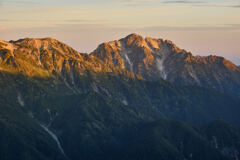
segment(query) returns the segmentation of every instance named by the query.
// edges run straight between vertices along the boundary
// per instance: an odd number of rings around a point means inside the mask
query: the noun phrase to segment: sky
[[[167,39],[172,41],[181,48],[191,52],[195,55],[216,55],[223,56],[234,62],[235,64],[240,65],[240,0],[0,0],[0,39],[8,41],[27,37],[36,38],[51,37],[59,40],[69,45],[80,52],[88,53],[94,50],[101,43],[122,38],[132,33],[136,33],[145,37],[149,37]]]

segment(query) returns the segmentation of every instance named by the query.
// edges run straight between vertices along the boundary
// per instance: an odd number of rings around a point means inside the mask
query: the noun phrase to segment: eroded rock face
[[[111,72],[113,70],[103,65],[104,64],[93,56],[88,56],[87,54],[83,54],[76,51],[70,47],[54,39],[50,38],[38,39],[33,39],[27,38],[22,40],[0,43],[1,66],[8,65],[14,70],[22,72],[30,76],[43,75],[49,75],[53,73],[58,73],[62,74],[66,69],[70,74],[74,69],[81,73],[87,70],[91,70],[97,72],[103,71],[107,72]]]
[[[110,75],[124,75],[124,77],[133,78],[137,77],[132,73],[128,72],[128,71],[114,66],[110,66],[99,59],[92,55],[77,52],[73,49],[65,44],[51,38],[36,39],[30,38],[22,39],[16,41],[9,41],[11,42],[0,41],[0,69],[1,73],[21,74],[28,77],[48,78],[52,78],[64,83],[67,88],[71,89],[74,93],[79,92],[85,92],[80,90],[82,89],[82,85],[86,85],[85,83],[90,83],[89,77],[92,77],[92,79],[97,79],[101,75],[107,74]]]
[[[0,41],[0,70],[11,72],[23,73],[29,76],[47,76],[58,75],[65,81],[74,85],[75,75],[83,75],[89,71],[99,73],[113,73],[126,72],[128,71],[140,75],[147,80],[154,81],[164,79],[177,84],[186,85],[196,85],[208,87],[212,87],[221,91],[233,94],[240,97],[240,68],[229,61],[222,57],[214,56],[200,57],[202,56],[194,56],[190,53],[177,47],[175,44],[168,40],[148,38],[144,38],[141,36],[136,34],[132,34],[119,40],[101,44],[96,50],[89,55],[78,52],[63,43],[51,38],[36,39],[28,38],[10,42]]]
[[[202,56],[193,56],[191,53],[179,48],[172,42],[168,40],[148,38],[144,38],[136,34],[132,34],[122,39],[102,44],[93,52],[91,54],[101,59],[107,64],[116,66],[142,76],[146,79],[153,81],[163,79],[179,84],[188,85],[197,85],[216,88],[221,91],[232,93],[239,96],[240,86],[240,69],[231,62],[222,57],[214,56],[200,57]]]
[[[114,41],[107,43],[102,44],[91,54],[103,60],[106,64],[117,66],[123,69],[127,69],[127,70],[143,76],[147,79],[156,79],[163,78],[165,77],[163,65],[162,63],[164,58],[162,53],[160,53],[159,43],[164,43],[160,41],[162,40],[152,40],[147,41],[142,37],[138,35],[134,34],[132,34],[125,38],[118,41]],[[152,43],[151,47],[148,43]],[[154,51],[157,54],[153,54]]]
[[[227,69],[235,70],[234,66],[229,62],[214,56],[206,58],[193,56],[185,51],[179,49],[169,41],[157,40],[149,38],[145,39],[137,35],[132,35],[122,40],[108,43],[102,45],[106,50],[99,49],[99,55],[109,55],[104,58],[98,58],[93,55],[79,53],[61,42],[50,38],[40,39],[25,39],[8,42],[0,41],[0,139],[4,141],[0,145],[2,155],[8,155],[9,159],[37,159],[41,160],[52,159],[60,160],[65,159],[115,159],[119,160],[126,159],[162,159],[166,160],[181,159],[210,160],[214,159],[227,160],[226,156],[236,160],[239,156],[239,133],[221,123],[204,127],[194,126],[192,124],[203,124],[220,118],[239,126],[240,101],[235,98],[221,94],[210,89],[192,86],[178,86],[159,79],[169,79],[171,71],[176,73],[181,72],[180,76],[189,75],[182,73],[188,65],[198,64],[212,68],[210,64],[224,64]],[[129,71],[143,75],[148,81],[143,80]],[[181,120],[186,122],[178,122],[171,120]],[[213,70],[221,69],[218,65]],[[181,83],[173,79],[177,83]]]
[[[70,79],[74,78],[74,74],[78,74],[82,75],[89,71],[97,73],[111,73],[128,72],[117,68],[104,63],[100,60],[92,55],[89,55],[84,53],[80,53],[63,43],[51,38],[33,39],[35,38],[28,38],[15,41],[6,42],[4,41],[0,41],[0,69],[9,72],[23,73],[24,75],[33,76],[49,76],[56,75],[63,76],[67,74],[70,78]]]

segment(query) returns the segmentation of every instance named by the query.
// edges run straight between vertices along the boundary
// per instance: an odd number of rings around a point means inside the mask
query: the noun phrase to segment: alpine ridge
[[[12,67],[13,71],[21,72],[27,75],[32,76],[36,76],[47,75],[57,73],[61,75],[66,69],[69,73],[72,69],[78,68],[76,70],[82,73],[87,70],[91,70],[95,72],[112,72],[114,68],[110,68],[100,61],[93,56],[90,56],[86,54],[80,53],[76,51],[70,47],[54,39],[50,38],[37,39],[29,38],[21,39],[17,41],[12,41],[8,42],[0,41],[1,57],[1,61],[0,61],[3,70],[5,65],[9,65],[8,66]]]
[[[101,44],[92,54],[80,53],[67,45],[52,38],[27,38],[8,42],[0,40],[0,160],[23,160],[27,159],[42,160],[110,160],[114,159],[119,160],[159,160],[235,160],[239,159],[240,123],[240,100],[235,96],[238,95],[239,68],[235,65],[222,57],[212,56],[204,57],[194,56],[190,53],[179,48],[170,41],[158,39],[144,38],[136,34],[132,34],[120,40]]]
[[[144,38],[141,36],[136,34],[132,34],[122,39],[101,44],[96,50],[90,54],[93,55],[104,61],[107,64],[120,67],[121,68],[140,75],[147,80],[154,81],[161,79],[167,80],[174,83],[182,85],[195,85],[207,87],[212,87],[219,90],[219,91],[229,93],[238,97],[240,97],[240,71],[239,67],[222,57],[214,56],[212,55],[204,57],[198,56],[193,56],[191,53],[179,48],[172,42],[168,40],[148,38]]]
[[[76,85],[78,77],[86,75],[90,73],[94,74],[103,73],[119,75],[124,75],[127,77],[135,77],[142,78],[139,76],[135,76],[134,74],[122,69],[112,66],[110,67],[103,62],[97,58],[91,55],[84,53],[80,53],[65,44],[58,41],[52,38],[46,38],[38,39],[30,38],[20,39],[21,40],[7,42],[3,41],[0,41],[0,70],[8,73],[19,74],[31,77],[36,77],[49,78],[54,77],[61,80],[70,88],[74,91],[78,90]]]

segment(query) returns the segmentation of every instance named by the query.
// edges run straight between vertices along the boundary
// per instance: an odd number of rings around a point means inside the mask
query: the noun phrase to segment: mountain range
[[[148,159],[175,160],[195,159],[203,160],[223,159],[236,160],[240,158],[240,135],[239,131],[240,123],[240,69],[236,65],[222,57],[212,56],[205,57],[195,56],[188,52],[179,48],[169,40],[146,38],[136,34],[132,34],[122,39],[101,44],[90,54],[80,53],[67,45],[52,38],[45,38],[41,39],[27,38],[14,41],[0,41],[0,141],[0,160],[31,159],[37,160],[64,159],[68,160],[83,159],[89,160],[114,159]]]
[[[168,40],[148,38],[143,38],[142,36],[135,34],[131,34],[125,38],[118,40],[102,44],[91,54],[102,60],[107,64],[116,66],[142,76],[147,80],[154,81],[162,79],[181,85],[195,85],[214,88],[226,93],[234,94],[239,97],[240,85],[239,78],[240,80],[240,69],[234,64],[223,57],[213,56],[208,56],[204,57],[198,56],[193,56],[191,53],[179,48],[172,42]]]

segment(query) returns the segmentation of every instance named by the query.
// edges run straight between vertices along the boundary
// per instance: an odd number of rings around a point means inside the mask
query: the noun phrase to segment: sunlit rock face
[[[52,38],[45,38],[39,39],[31,38],[19,39],[21,40],[7,42],[3,41],[0,41],[0,70],[2,74],[6,73],[10,73],[16,75],[20,74],[28,77],[49,78],[56,80],[61,83],[64,83],[66,87],[70,89],[73,93],[80,92],[85,92],[82,86],[87,86],[88,83],[90,83],[90,77],[95,80],[99,78],[99,76],[106,74],[115,76],[120,75],[124,75],[124,77],[132,78],[136,77],[141,78],[140,76],[136,76],[128,71],[114,66],[110,66],[99,59],[95,56],[83,53],[80,53],[63,43],[56,40]]]
[[[142,76],[147,80],[155,81],[160,79],[164,79],[178,84],[187,85],[197,85],[211,87],[234,94],[239,96],[240,86],[240,69],[231,62],[222,57],[214,56],[200,57],[202,56],[193,56],[191,53],[179,48],[172,42],[168,40],[148,38],[144,38],[141,36],[136,34],[132,34],[122,39],[102,44],[93,52],[91,54],[101,59],[107,64],[116,66]]]
[[[179,159],[210,160],[214,159],[225,160],[231,158],[239,159],[239,133],[221,123],[217,125],[212,125],[206,128],[202,125],[218,119],[222,119],[236,126],[240,126],[240,100],[220,93],[212,89],[193,86],[180,86],[161,79],[170,80],[177,83],[192,84],[203,84],[199,75],[204,75],[207,80],[212,73],[225,71],[226,75],[232,73],[227,82],[233,82],[239,70],[230,62],[218,57],[195,57],[185,51],[178,48],[169,41],[144,38],[134,34],[118,41],[103,44],[91,55],[79,53],[68,46],[52,38],[38,39],[32,39],[28,38],[11,42],[0,41],[0,140],[0,157],[7,155],[8,160],[16,159],[21,160],[29,159],[44,160],[61,160],[65,159],[74,160],[81,159],[85,160],[96,159],[112,160],[157,159],[170,160]],[[191,66],[199,81],[189,78],[192,70],[187,70]],[[225,78],[225,74],[216,76],[221,80]],[[141,74],[145,79],[133,73]]]
[[[21,72],[27,75],[32,76],[44,76],[48,75],[49,76],[54,73],[61,75],[68,73],[73,73],[73,70],[82,73],[87,70],[91,70],[97,72],[111,72],[112,70],[104,65],[101,61],[92,56],[88,56],[87,54],[83,54],[76,51],[70,47],[54,39],[50,38],[38,39],[33,39],[27,38],[16,41],[4,42],[0,42],[0,52],[1,60],[0,60],[2,68],[7,65],[8,66],[7,70],[10,70],[9,67],[13,67],[10,69],[13,71]]]
[[[104,63],[99,59],[92,55],[89,55],[85,53],[80,53],[63,43],[56,40],[52,38],[44,38],[40,39],[30,38],[26,38],[15,41],[6,42],[4,41],[0,41],[0,69],[7,72],[20,73],[32,77],[48,77],[57,76],[67,81],[67,80],[74,84],[76,74],[77,75],[84,75],[90,72],[99,73],[128,74],[128,71],[117,68]]]
[[[129,74],[127,71],[140,75],[146,80],[155,81],[162,79],[182,85],[197,85],[216,88],[221,91],[230,93],[240,97],[240,68],[222,57],[212,56],[203,57],[199,56],[193,56],[191,53],[179,48],[172,42],[168,40],[148,38],[144,38],[141,36],[136,34],[132,34],[119,40],[101,44],[98,48],[89,55],[78,52],[63,43],[51,38],[36,39],[28,38],[10,42],[0,41],[0,70],[9,72],[22,73],[29,76],[47,77],[56,76],[56,75],[63,79],[66,84],[74,87],[77,75],[84,75],[88,72],[103,73],[124,73]]]
[[[91,54],[103,60],[106,64],[117,66],[123,69],[127,69],[127,70],[136,74],[142,75],[144,78],[149,79],[157,80],[160,78],[166,78],[164,65],[163,67],[164,56],[161,51],[159,44],[164,43],[164,42],[160,40],[146,39],[136,34],[132,34],[123,39],[118,41],[114,41],[107,43],[102,44]]]

